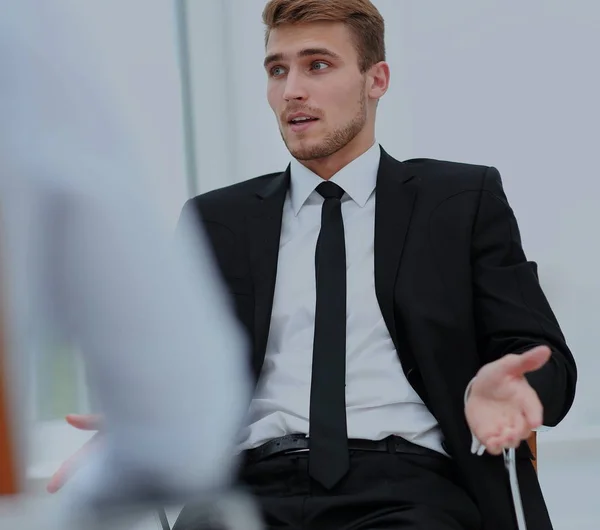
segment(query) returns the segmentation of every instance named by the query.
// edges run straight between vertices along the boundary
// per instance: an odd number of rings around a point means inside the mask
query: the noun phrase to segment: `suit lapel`
[[[255,202],[247,219],[251,266],[255,295],[254,344],[254,368],[256,376],[259,374],[264,358],[268,336],[277,270],[277,266],[282,220],[283,207],[290,180],[290,169],[288,165],[287,170],[270,181],[263,189],[256,193]]]
[[[410,182],[414,178],[408,171],[406,165],[394,159],[382,149],[380,164],[377,178],[376,197],[375,230],[374,252],[375,256],[375,286],[377,298],[385,321],[394,342],[398,346],[398,339],[394,314],[394,294],[397,275],[406,237],[409,227],[417,192],[416,182]]]
[[[385,321],[393,340],[397,345],[397,333],[394,315],[394,289],[405,240],[409,227],[418,188],[412,181],[413,177],[407,170],[405,165],[391,157],[383,149],[377,179],[375,226],[375,286],[378,301]],[[251,266],[255,295],[254,343],[254,369],[257,377],[261,369],[267,344],[277,272],[277,265],[284,203],[290,181],[290,170],[289,165],[286,171],[272,179],[263,189],[256,193],[255,200],[247,219]]]

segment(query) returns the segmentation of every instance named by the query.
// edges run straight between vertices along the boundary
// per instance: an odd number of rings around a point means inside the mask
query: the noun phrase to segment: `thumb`
[[[551,351],[549,347],[545,346],[537,346],[521,354],[507,356],[507,364],[506,368],[514,375],[524,375],[525,373],[535,371],[539,369],[550,359]]]
[[[100,430],[102,421],[102,417],[99,415],[83,415],[71,414],[66,416],[67,423],[76,428],[82,430]]]

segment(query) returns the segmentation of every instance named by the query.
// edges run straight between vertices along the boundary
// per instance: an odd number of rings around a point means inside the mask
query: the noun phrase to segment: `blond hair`
[[[350,30],[353,36],[359,59],[359,68],[364,74],[372,65],[385,60],[386,55],[384,38],[385,28],[384,20],[380,13],[370,0],[269,0],[263,12],[263,22],[266,27],[265,43],[268,43],[270,32],[274,29],[284,25],[317,22],[340,22],[345,24]]]

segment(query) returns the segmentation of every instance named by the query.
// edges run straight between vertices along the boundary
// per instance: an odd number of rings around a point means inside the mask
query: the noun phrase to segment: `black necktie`
[[[332,182],[324,182],[317,187],[317,192],[324,197],[321,219],[321,228],[317,244],[315,260],[316,274],[316,307],[310,405],[310,440],[309,469],[310,476],[329,490],[349,471],[349,461],[346,418],[345,388],[346,372],[346,255],[343,220],[341,210],[341,198],[345,191]]]

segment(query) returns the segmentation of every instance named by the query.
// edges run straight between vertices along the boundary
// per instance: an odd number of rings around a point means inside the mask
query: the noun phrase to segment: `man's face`
[[[368,115],[366,84],[366,75],[360,72],[357,52],[349,29],[342,23],[316,23],[282,26],[271,31],[266,51],[265,67],[268,75],[268,101],[277,118],[283,140],[293,157],[299,160],[314,160],[331,156],[354,140],[365,127]]]

